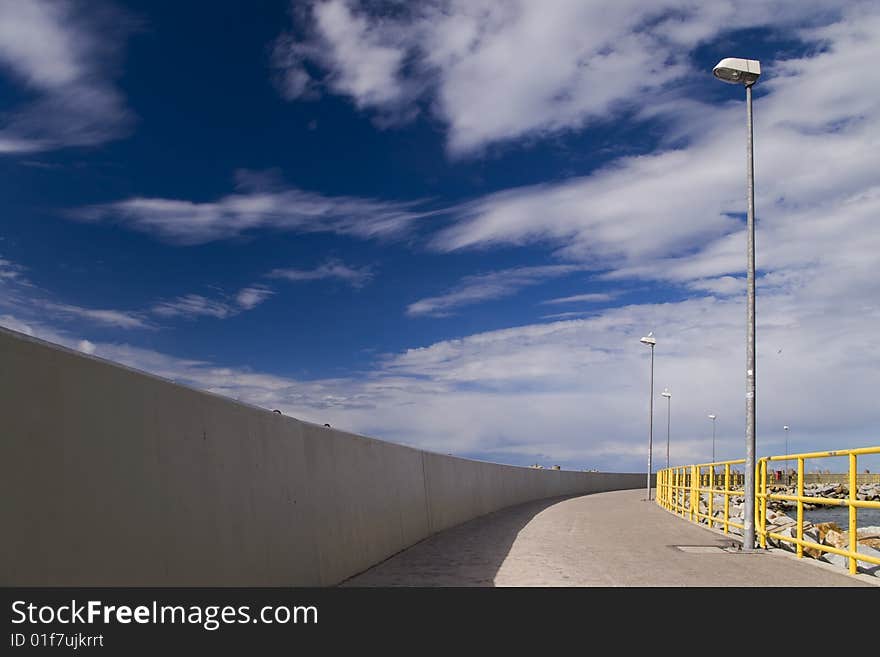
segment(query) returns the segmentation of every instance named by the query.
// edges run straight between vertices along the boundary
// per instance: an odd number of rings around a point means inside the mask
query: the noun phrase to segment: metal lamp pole
[[[712,433],[712,463],[715,463],[715,426],[716,414],[708,414],[708,418],[712,420],[712,424],[713,428]]]
[[[789,426],[785,424],[784,428],[785,436],[785,451],[786,457],[785,466],[786,482],[786,486],[789,482],[789,462],[788,458],[789,454],[789,442],[788,438],[789,434]]]
[[[667,433],[666,456],[666,469],[668,470],[670,466],[669,450],[670,448],[670,430],[671,394],[666,387],[661,395],[667,399]]]
[[[653,332],[649,332],[648,336],[641,338],[640,342],[649,345],[651,349],[650,389],[649,400],[649,430],[648,453],[647,488],[646,500],[651,501],[651,485],[652,463],[652,445],[653,423],[653,380],[654,358],[654,347],[656,344],[656,340],[653,336]]]
[[[746,91],[747,119],[747,333],[746,376],[747,380],[746,403],[746,453],[745,462],[743,552],[753,552],[755,545],[755,362],[755,234],[752,90],[761,72],[759,61],[735,58],[724,58],[713,68],[713,74],[722,81],[734,84],[744,84]]]

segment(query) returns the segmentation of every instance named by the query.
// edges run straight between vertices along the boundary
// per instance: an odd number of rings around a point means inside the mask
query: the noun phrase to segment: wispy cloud
[[[23,86],[34,96],[33,100],[8,114],[0,131],[0,154],[41,151],[68,146],[83,146],[96,144],[126,135],[132,123],[132,116],[121,94],[110,81],[123,37],[132,27],[132,19],[105,3],[87,3],[75,1],[31,0],[24,2],[13,0],[0,0],[0,63],[15,83]]]
[[[541,319],[562,320],[586,317],[596,313],[586,311],[572,311],[568,312],[556,313],[541,316]]]
[[[545,300],[540,303],[545,304],[562,304],[584,302],[604,302],[609,301],[617,296],[615,293],[586,293],[588,294],[583,294]]]
[[[138,329],[151,327],[142,314],[135,311],[126,311],[110,309],[96,309],[48,301],[41,301],[36,304],[47,311],[62,315],[71,316],[108,326],[124,329]]]
[[[244,288],[237,293],[235,297],[235,301],[239,307],[245,310],[250,310],[262,303],[275,293],[271,288],[263,285],[256,285]]]
[[[26,284],[27,282],[24,276],[25,268],[20,265],[2,257],[0,257],[0,285],[4,282],[22,284]]]
[[[160,302],[152,307],[151,312],[157,315],[165,317],[184,317],[191,318],[201,316],[205,316],[217,318],[225,318],[237,312],[237,308],[227,303],[209,299],[203,296],[195,294],[188,294],[169,301]]]
[[[337,279],[347,283],[356,288],[361,287],[370,281],[374,275],[369,267],[358,268],[349,266],[338,260],[330,260],[314,269],[308,270],[292,268],[279,268],[271,271],[267,276],[295,282],[329,279]]]
[[[275,292],[270,288],[263,285],[254,285],[242,289],[230,298],[217,298],[213,299],[197,294],[189,294],[181,296],[169,301],[163,301],[156,304],[151,308],[151,312],[156,315],[169,318],[181,317],[188,319],[193,319],[199,317],[210,317],[220,319],[225,319],[236,315],[244,311],[251,310],[269,298]]]
[[[151,197],[139,197],[81,208],[72,213],[72,217],[88,221],[115,221],[178,245],[194,245],[234,238],[259,229],[305,233],[326,232],[366,239],[385,239],[398,237],[405,233],[415,220],[428,214],[415,211],[416,202],[392,202],[345,196],[326,196],[280,185],[252,172],[238,171],[237,176],[239,191],[214,201],[203,202]]]
[[[411,316],[428,316],[441,317],[450,315],[455,308],[513,295],[525,287],[538,284],[549,279],[568,275],[578,271],[584,271],[584,267],[576,265],[550,265],[548,266],[518,267],[465,277],[458,286],[449,292],[442,295],[424,298],[409,305],[406,313]]]
[[[193,319],[199,317],[225,319],[255,308],[276,292],[266,284],[254,284],[243,288],[233,295],[221,294],[214,298],[196,294],[185,294],[169,300],[160,301],[147,308],[136,310],[126,310],[88,307],[56,301],[51,294],[34,286],[24,276],[25,267],[0,256],[0,307],[16,312],[19,318],[34,319],[42,318],[72,320],[83,320],[93,324],[127,330],[134,329],[154,329],[159,328],[150,318],[178,318]]]

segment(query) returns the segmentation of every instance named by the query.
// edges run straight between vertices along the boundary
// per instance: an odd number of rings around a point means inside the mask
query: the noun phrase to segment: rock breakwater
[[[850,550],[850,532],[834,522],[816,523],[803,521],[803,540],[820,546],[804,546],[803,555],[844,568],[848,567],[849,557],[821,548],[827,547],[839,550]],[[766,529],[768,533],[767,546],[795,552],[798,544],[790,539],[797,539],[796,501],[769,499],[767,505]],[[857,554],[880,560],[880,526],[859,526],[856,533]],[[837,500],[850,498],[848,485],[836,483],[818,483],[804,485],[804,496],[832,500],[829,504],[838,505]],[[729,521],[743,525],[744,495],[731,495],[727,514]],[[858,485],[855,499],[865,501],[880,501],[880,482]],[[712,501],[713,528],[723,527],[725,495],[715,492]],[[880,578],[880,564],[868,561],[858,560],[858,572]],[[797,495],[797,488],[793,486],[770,485],[767,493],[793,496]],[[709,493],[702,493],[698,507],[702,515],[709,515]],[[814,509],[825,505],[821,504],[804,503],[804,509]],[[741,535],[741,529],[730,526],[729,533]],[[708,525],[708,519],[702,518],[701,524]]]

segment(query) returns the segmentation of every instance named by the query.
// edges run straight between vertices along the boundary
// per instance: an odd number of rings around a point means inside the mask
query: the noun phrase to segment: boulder
[[[772,524],[768,525],[768,528],[775,527],[783,528],[786,527],[795,526],[797,523],[796,519],[790,517],[784,514],[779,514],[773,519]]]
[[[841,555],[830,553],[826,553],[822,556],[822,560],[847,569],[849,565],[849,558]],[[857,565],[859,573],[880,577],[880,565],[875,564],[863,561],[859,561]],[[868,555],[876,558],[880,558],[880,550],[866,546],[858,545],[858,553]]]
[[[831,529],[826,532],[823,538],[823,543],[842,549],[849,549],[849,537],[848,532],[844,532]]]
[[[818,538],[818,542],[824,542],[825,537],[829,531],[834,531],[839,533],[843,531],[836,522],[826,522],[824,523],[819,523],[815,525],[816,530]]]
[[[805,522],[804,524],[803,539],[815,543],[820,543],[818,528],[809,523]],[[820,556],[824,553],[816,548],[804,546],[803,550],[804,554],[815,558]]]
[[[844,568],[848,568],[848,558],[841,555],[836,554],[832,553],[824,553],[821,558],[821,560],[839,567]]]
[[[859,540],[865,539],[876,538],[880,538],[880,526],[869,526],[865,527],[859,528],[858,527],[857,534]]]

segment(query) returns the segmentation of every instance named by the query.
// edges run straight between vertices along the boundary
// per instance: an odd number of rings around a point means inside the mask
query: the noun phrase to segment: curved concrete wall
[[[541,498],[645,486],[645,475],[542,470],[486,463],[436,454],[323,427],[182,386],[0,328],[0,528],[0,586],[323,586],[336,584],[436,532],[509,505]]]

